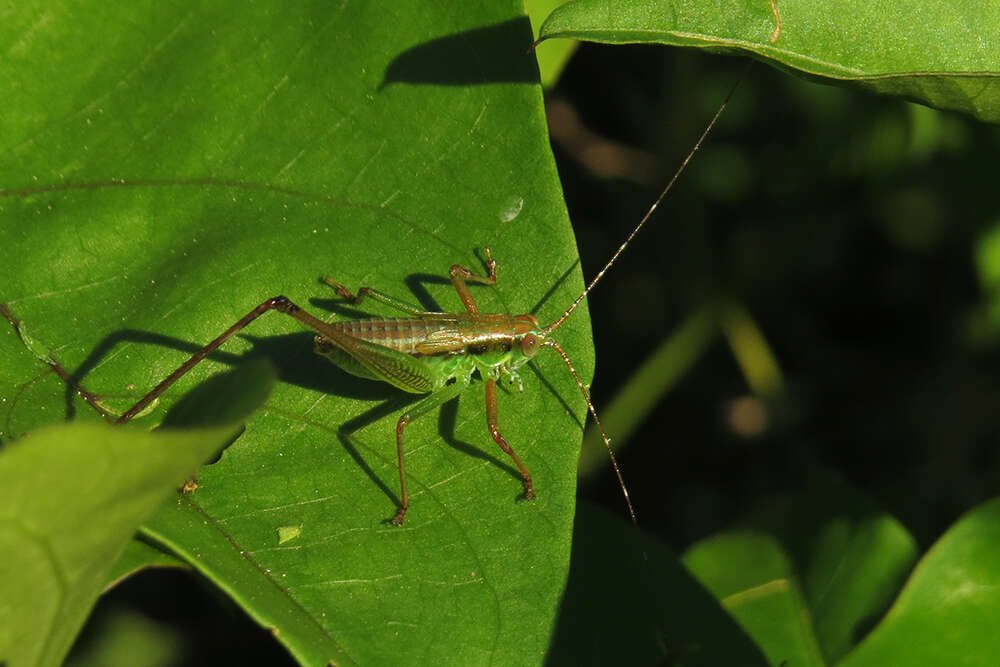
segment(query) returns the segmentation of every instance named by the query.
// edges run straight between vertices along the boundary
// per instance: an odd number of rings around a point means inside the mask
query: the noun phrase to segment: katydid
[[[284,296],[273,297],[260,304],[198,351],[118,418],[116,423],[128,422],[220,345],[264,313],[273,310],[284,313],[315,332],[315,352],[354,376],[383,381],[409,393],[426,395],[400,417],[395,428],[400,488],[400,506],[390,522],[401,526],[409,508],[404,461],[404,431],[409,423],[463,393],[471,384],[473,374],[478,371],[484,385],[487,427],[494,441],[510,457],[521,474],[525,499],[536,498],[531,474],[498,429],[497,381],[504,377],[520,385],[518,371],[542,349],[551,348],[559,354],[576,383],[605,444],[633,523],[637,518],[608,437],[600,423],[589,394],[569,358],[552,334],[561,326],[609,270],[654,213],[707,136],[729,102],[727,97],[669,182],[616,252],[560,317],[545,327],[531,314],[489,314],[480,312],[467,283],[497,284],[496,266],[490,248],[485,248],[487,275],[480,275],[457,263],[449,269],[449,277],[465,308],[465,313],[424,312],[371,287],[361,287],[356,295],[329,277],[324,280],[345,300],[354,306],[369,298],[406,314],[398,318],[374,318],[330,323],[314,317]]]

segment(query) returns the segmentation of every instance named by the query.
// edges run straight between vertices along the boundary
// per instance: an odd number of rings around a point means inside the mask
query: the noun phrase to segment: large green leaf
[[[1000,4],[994,2],[917,0],[882,2],[858,0],[744,0],[574,0],[554,11],[539,30],[539,38],[565,37],[611,43],[657,43],[742,53],[818,80],[849,82],[875,92],[906,97],[938,108],[960,110],[984,120],[1000,123],[1000,53],[994,38],[1000,31]]]
[[[0,430],[4,439],[62,418],[98,419],[41,358],[48,356],[111,409],[121,411],[193,352],[262,300],[280,292],[321,317],[351,315],[317,279],[324,273],[353,288],[366,284],[428,307],[461,308],[445,276],[451,263],[482,271],[480,248],[489,245],[499,263],[497,288],[472,288],[485,312],[535,311],[543,322],[554,319],[582,287],[575,249],[549,149],[529,27],[515,3],[484,1],[450,8],[422,3],[212,3],[208,5],[23,3],[6,12],[0,34],[5,101],[0,110],[0,251],[5,275],[0,296],[23,329],[0,337]],[[269,403],[218,463],[203,470],[198,491],[148,524],[146,536],[175,551],[238,600],[306,662],[399,662],[404,654],[430,664],[531,663],[542,658],[567,573],[583,403],[558,358],[543,356],[524,374],[525,392],[501,391],[501,428],[534,476],[538,500],[520,503],[521,481],[486,431],[480,386],[407,429],[407,472],[413,504],[403,529],[383,524],[396,510],[398,489],[394,440],[396,415],[408,399],[389,387],[349,376],[312,354],[312,336],[281,315],[269,313],[167,393],[166,403],[248,352],[271,357],[280,382]],[[558,334],[585,379],[593,371],[587,316],[580,311]],[[165,411],[161,405],[139,422],[154,425]]]
[[[0,488],[4,489],[0,509],[0,656],[14,665],[60,665],[103,587],[111,569],[141,521],[149,515],[186,476],[233,435],[233,427],[153,433],[114,428],[98,424],[70,424],[47,427],[4,447],[0,455]]]

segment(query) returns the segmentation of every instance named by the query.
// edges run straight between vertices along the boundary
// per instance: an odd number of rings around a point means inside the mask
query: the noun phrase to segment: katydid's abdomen
[[[334,323],[331,327],[352,338],[364,340],[417,357],[464,354],[475,354],[484,348],[511,348],[517,333],[517,323],[514,316],[505,314],[468,314],[426,313],[424,317],[404,318],[372,318]]]

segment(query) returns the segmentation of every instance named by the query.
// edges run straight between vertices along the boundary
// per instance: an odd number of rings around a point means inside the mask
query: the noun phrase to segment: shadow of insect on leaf
[[[390,398],[340,425],[337,429],[337,436],[342,445],[358,466],[381,491],[394,502],[399,504],[400,498],[375,471],[361,454],[360,450],[363,446],[354,434],[372,425],[386,420],[400,410],[418,400],[409,395],[401,394]],[[455,435],[459,396],[443,404],[440,410],[437,432],[442,441],[462,453],[488,462],[495,467],[505,470],[514,480],[520,480],[520,473],[511,465],[476,446],[459,440]]]

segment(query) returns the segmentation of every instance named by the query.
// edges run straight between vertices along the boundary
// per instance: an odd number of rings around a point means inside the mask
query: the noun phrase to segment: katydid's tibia
[[[326,281],[343,298],[355,306],[368,298],[405,313],[404,317],[366,319],[329,323],[314,317],[282,295],[264,301],[195,354],[123,414],[116,423],[128,422],[221,344],[263,314],[274,309],[291,317],[317,333],[314,351],[355,376],[386,382],[404,391],[425,396],[406,411],[397,421],[396,440],[400,487],[400,506],[390,522],[401,526],[409,508],[404,461],[404,433],[408,424],[462,393],[470,385],[474,372],[483,379],[487,427],[494,441],[510,457],[521,474],[525,498],[534,499],[535,492],[531,474],[499,430],[498,418],[497,381],[504,377],[519,383],[518,371],[540,351],[549,347],[559,354],[576,383],[603,438],[620,485],[630,518],[635,522],[636,515],[614,454],[586,389],[568,356],[552,336],[608,271],[658,207],[707,136],[728,103],[728,96],[669,182],[631,233],[578,297],[553,323],[542,327],[533,315],[488,314],[480,312],[467,283],[497,284],[496,263],[489,248],[485,249],[487,275],[479,275],[460,265],[453,265],[448,274],[466,310],[461,313],[423,312],[375,289],[363,287],[355,294],[327,277]]]

